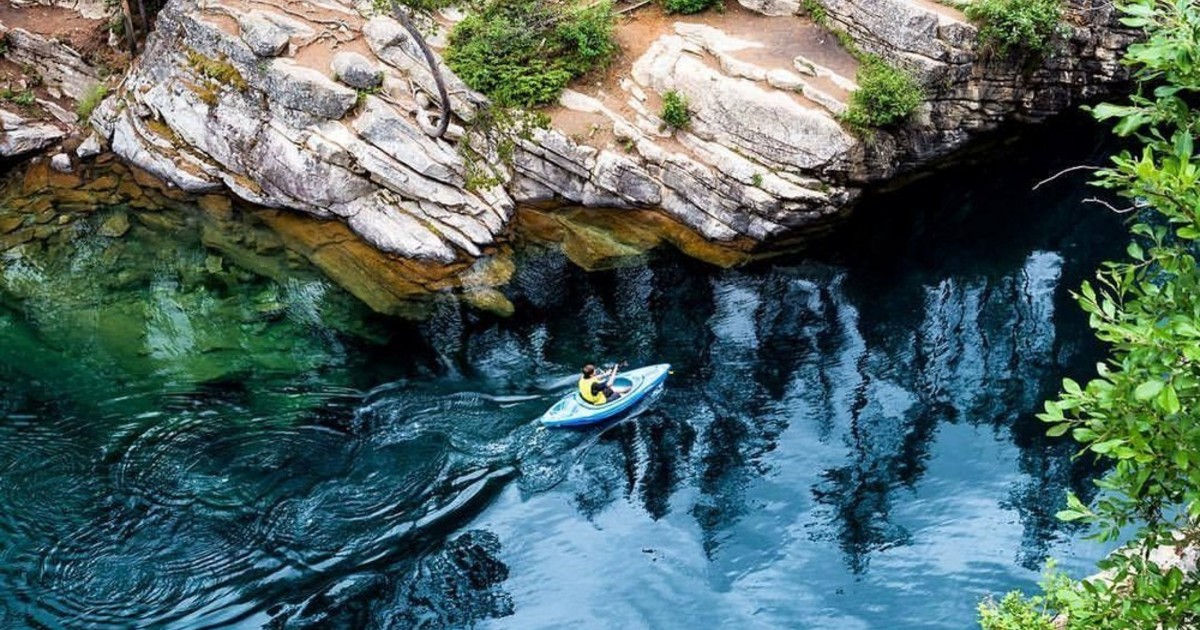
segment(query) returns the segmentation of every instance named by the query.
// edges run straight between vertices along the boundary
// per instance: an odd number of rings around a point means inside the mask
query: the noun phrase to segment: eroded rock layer
[[[1111,6],[1071,0],[1067,31],[1054,54],[1041,61],[990,58],[977,50],[976,29],[956,10],[929,0],[825,0],[827,25],[849,33],[861,49],[913,70],[927,90],[928,100],[908,124],[864,138],[838,122],[854,90],[858,63],[825,28],[814,25],[791,0],[742,0],[724,13],[677,19],[651,7],[625,19],[617,31],[624,51],[602,77],[574,85],[548,113],[552,124],[519,141],[511,159],[479,164],[463,158],[464,128],[487,103],[445,70],[456,119],[445,139],[431,139],[425,132],[436,118],[432,78],[415,43],[395,20],[337,0],[291,4],[280,0],[172,0],[160,14],[156,31],[115,98],[107,101],[92,120],[124,158],[192,193],[227,189],[252,203],[337,218],[377,249],[403,257],[448,263],[478,257],[505,234],[516,203],[553,202],[600,208],[659,210],[710,240],[743,244],[767,241],[821,225],[850,206],[864,187],[958,150],[974,136],[1011,119],[1038,120],[1101,93],[1125,77],[1117,58],[1130,35],[1114,25]],[[670,129],[660,117],[662,95],[672,90],[687,98],[693,118],[686,129]],[[500,184],[479,188],[479,169],[499,175]]]

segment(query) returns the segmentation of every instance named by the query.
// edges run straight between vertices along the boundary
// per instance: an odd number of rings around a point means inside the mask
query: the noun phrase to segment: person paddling
[[[594,405],[600,405],[619,399],[621,394],[613,389],[610,384],[617,371],[617,366],[614,365],[611,371],[598,374],[594,365],[588,364],[583,367],[582,374],[578,384],[580,396],[588,403]]]

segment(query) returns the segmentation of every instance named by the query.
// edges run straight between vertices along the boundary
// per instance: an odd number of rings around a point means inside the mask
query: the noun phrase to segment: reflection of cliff
[[[621,292],[593,276],[572,276],[556,301],[527,285],[519,299],[580,313],[577,321],[551,323],[539,334],[562,340],[578,337],[582,356],[655,357],[677,365],[662,402],[636,422],[612,427],[586,453],[573,474],[577,508],[590,517],[621,497],[639,502],[653,519],[663,518],[673,507],[689,509],[703,532],[705,548],[713,559],[740,521],[760,507],[754,486],[780,473],[772,454],[796,427],[811,437],[804,448],[813,450],[811,471],[786,470],[812,497],[782,508],[796,521],[810,521],[808,537],[836,543],[852,572],[866,571],[872,552],[908,542],[912,534],[892,516],[898,501],[906,501],[926,473],[931,448],[945,424],[989,425],[1012,432],[1022,446],[1017,467],[1035,480],[1011,492],[1011,506],[1025,526],[1022,562],[1036,563],[1057,527],[1051,508],[1079,471],[1067,461],[1067,454],[1031,441],[1023,433],[1041,431],[1025,417],[1045,394],[1043,385],[1057,378],[1067,357],[1053,318],[1062,262],[1058,254],[1034,251],[1017,268],[998,273],[976,272],[929,281],[917,274],[898,285],[883,288],[860,286],[844,270],[812,263],[760,273],[726,272],[700,282],[673,265],[612,272]],[[691,485],[699,492],[687,506],[671,501],[673,493]]]
[[[1056,364],[1053,298],[1061,261],[1057,255],[1034,252],[1022,267],[1001,278],[945,278],[935,286],[915,287],[922,295],[910,331],[898,330],[893,312],[883,321],[862,321],[855,307],[845,302],[844,292],[835,289],[831,310],[839,314],[834,333],[840,342],[836,362],[858,386],[847,393],[825,392],[841,403],[841,413],[835,416],[849,448],[851,462],[826,470],[812,492],[827,507],[849,565],[857,572],[865,569],[869,552],[904,542],[909,534],[891,522],[889,515],[893,495],[902,488],[912,488],[923,474],[929,448],[941,422],[991,423],[1008,427],[1026,410],[1030,410],[1042,393],[1037,385]],[[1045,450],[1024,452],[1024,469],[1043,481],[1043,486],[1062,486],[1053,476],[1064,471],[1058,466],[1039,464]],[[1050,522],[1026,523],[1039,531],[1026,537],[1043,541]],[[1025,498],[1055,505],[1039,492]],[[1040,507],[1018,508],[1022,515],[1040,512]]]

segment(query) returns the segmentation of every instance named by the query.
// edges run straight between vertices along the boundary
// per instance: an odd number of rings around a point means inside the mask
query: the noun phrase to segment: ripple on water
[[[46,415],[9,415],[0,422],[0,528],[12,532],[20,531],[28,538],[50,535],[57,530],[63,514],[85,510],[96,482],[86,443],[87,435],[79,418],[61,415],[49,408],[40,410]]]

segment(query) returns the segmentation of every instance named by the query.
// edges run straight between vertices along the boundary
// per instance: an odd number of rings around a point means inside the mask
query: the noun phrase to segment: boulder
[[[254,10],[242,15],[238,20],[241,38],[254,53],[261,57],[277,57],[285,51],[290,41],[289,33],[266,13],[259,10]]]
[[[97,231],[100,236],[115,238],[123,236],[130,228],[130,222],[128,216],[125,212],[116,212],[105,219],[101,224]]]
[[[337,78],[344,83],[354,88],[363,89],[371,89],[379,87],[382,83],[383,73],[378,66],[362,55],[354,52],[339,52],[332,57],[331,68]]]
[[[75,152],[77,157],[81,159],[86,159],[97,155],[102,152],[102,146],[99,136],[93,132],[78,146]]]
[[[353,90],[338,84],[314,69],[298,65],[288,59],[274,59],[267,70],[264,91],[270,100],[282,106],[332,119],[340,119],[357,103],[357,93]]]
[[[51,168],[62,173],[68,173],[72,171],[72,166],[70,158],[66,153],[58,153],[53,156],[50,161]]]

